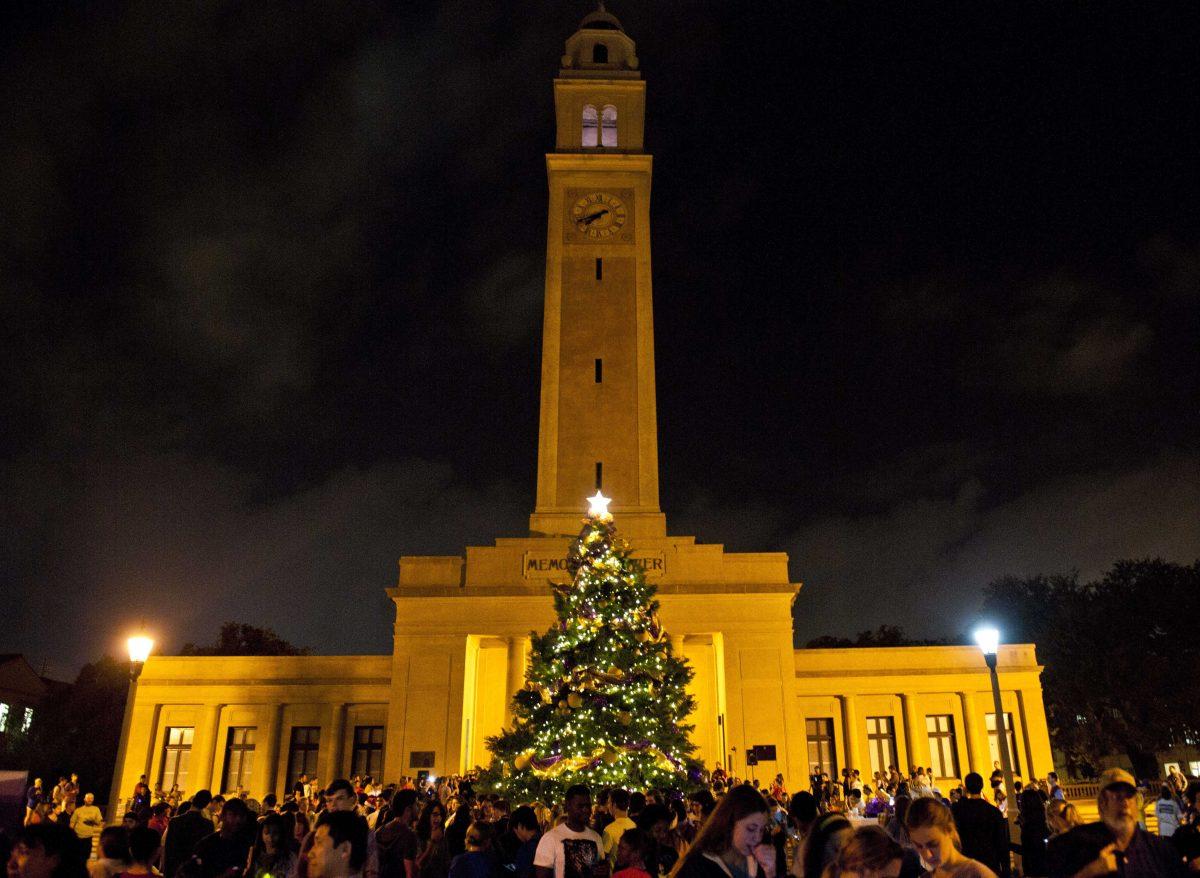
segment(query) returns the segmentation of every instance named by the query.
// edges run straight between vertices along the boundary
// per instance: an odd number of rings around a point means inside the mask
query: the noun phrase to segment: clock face
[[[609,239],[618,234],[627,221],[627,208],[625,202],[618,196],[605,192],[591,192],[578,199],[571,208],[571,221],[579,233],[594,240],[602,240]]]

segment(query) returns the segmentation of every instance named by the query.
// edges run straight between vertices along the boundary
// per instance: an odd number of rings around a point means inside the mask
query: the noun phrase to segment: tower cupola
[[[635,42],[626,35],[618,19],[606,10],[604,3],[600,0],[598,8],[583,18],[578,29],[567,41],[561,63],[560,78],[639,78]]]

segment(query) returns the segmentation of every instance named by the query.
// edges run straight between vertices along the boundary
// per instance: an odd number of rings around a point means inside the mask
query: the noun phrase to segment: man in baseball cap
[[[1184,878],[1186,871],[1181,858],[1169,839],[1150,834],[1138,825],[1139,795],[1136,780],[1129,772],[1119,768],[1109,768],[1100,775],[1097,799],[1100,821],[1079,827],[1051,840],[1048,851],[1050,878],[1098,878],[1117,874],[1123,878]]]

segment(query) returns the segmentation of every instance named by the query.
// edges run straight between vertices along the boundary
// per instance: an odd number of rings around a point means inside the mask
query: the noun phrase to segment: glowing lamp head
[[[604,497],[599,488],[595,495],[588,498],[589,504],[588,516],[594,518],[605,521],[610,520],[612,517],[608,510],[608,506],[612,499]]]
[[[975,630],[974,635],[974,639],[984,655],[989,656],[997,654],[1000,641],[1000,633],[997,628],[989,626],[985,626]]]
[[[128,639],[127,644],[131,662],[137,664],[142,664],[147,660],[152,649],[154,643],[152,639],[144,635],[136,635]]]

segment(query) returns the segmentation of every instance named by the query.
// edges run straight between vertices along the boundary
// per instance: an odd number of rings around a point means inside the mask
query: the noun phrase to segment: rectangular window
[[[838,778],[838,770],[834,737],[833,718],[806,719],[806,730],[809,768],[816,772],[825,772],[833,779]]]
[[[6,703],[0,702],[0,732],[4,732],[7,727],[8,718],[10,713],[10,706]]]
[[[602,487],[602,463],[598,461],[595,465],[595,485],[598,492]]]
[[[177,784],[180,790],[189,790],[187,782],[194,731],[194,727],[167,727],[162,760],[161,783],[163,789],[168,791]]]
[[[226,792],[235,792],[249,788],[253,772],[256,727],[230,727],[228,731],[224,779],[222,790]]]
[[[598,281],[602,280],[602,258],[598,257],[595,260],[595,279]]]
[[[24,709],[23,720],[21,728],[22,733],[27,733],[32,723],[33,717],[33,709],[28,707]]]
[[[354,730],[354,740],[352,754],[351,775],[370,776],[378,780],[382,769],[384,738],[384,726],[356,726]]]
[[[598,358],[594,360],[595,372],[595,383],[602,383],[602,359]]]
[[[302,774],[311,778],[317,773],[317,762],[320,743],[320,727],[292,727],[290,739],[286,790],[292,790]]]
[[[410,768],[421,769],[433,769],[435,761],[435,751],[410,751]]]
[[[953,715],[926,715],[930,754],[930,768],[935,778],[953,778],[958,777],[957,751]]]
[[[867,727],[871,766],[872,772],[887,773],[889,766],[894,766],[898,764],[896,749],[894,722],[891,716],[867,717]]]
[[[1020,774],[1020,765],[1015,736],[1012,714],[1005,712],[1004,717],[1006,736],[1010,758],[1012,762],[1012,770],[1014,774]],[[994,764],[1001,763],[997,734],[996,713],[988,713],[985,718],[988,735],[990,758]]]

